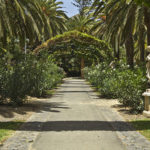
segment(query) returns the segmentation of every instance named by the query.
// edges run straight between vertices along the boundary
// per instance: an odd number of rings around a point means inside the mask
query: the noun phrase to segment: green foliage
[[[33,70],[32,69],[30,77],[31,75],[32,79],[30,82],[31,83],[31,89],[32,89],[30,93],[32,93],[29,95],[38,96],[42,96],[45,92],[45,90],[48,90],[54,88],[57,84],[61,82],[62,79],[64,74],[62,69],[58,67],[54,64],[52,63],[50,58],[46,59],[42,59],[44,58],[41,59],[37,61],[36,59]],[[34,75],[33,77],[32,75],[33,73]]]
[[[71,3],[79,9],[80,16],[81,15],[85,15],[85,12],[84,12],[86,8],[90,6],[92,2],[92,0],[73,0],[73,3]]]
[[[86,15],[78,15],[80,14],[76,15],[70,18],[66,23],[68,31],[75,30],[79,31],[83,33],[90,33],[90,29],[93,24],[93,18],[92,14]]]
[[[91,68],[86,68],[85,71],[85,78],[98,88],[98,90],[101,94],[103,96],[109,98],[118,98],[120,102],[126,106],[132,107],[131,108],[131,110],[137,112],[139,112],[143,110],[143,100],[142,93],[145,91],[146,87],[146,78],[144,74],[145,71],[138,67],[133,70],[129,69],[129,67],[123,64],[121,66],[120,64],[115,68],[114,69],[109,66],[109,64],[103,63]]]
[[[0,43],[2,43],[3,47],[6,47],[8,43],[11,38],[17,38],[22,48],[25,44],[25,40],[28,39],[30,45],[37,44],[41,41],[42,41],[62,32],[66,31],[66,29],[65,22],[66,22],[68,18],[63,10],[61,10],[62,6],[61,8],[62,3],[61,1],[51,0],[50,1],[44,0],[11,0],[3,1],[5,0],[0,0],[0,32]]]
[[[57,85],[57,83],[60,83],[62,78],[63,78],[63,70],[59,68],[54,64],[52,63],[51,58],[48,57],[47,54],[43,54],[39,57],[32,54],[28,54],[26,55],[21,52],[15,46],[16,52],[14,49],[13,53],[7,52],[4,55],[0,61],[0,103],[8,103],[20,105],[24,103],[27,95],[38,96],[42,96],[45,91],[46,90],[51,89]]]
[[[99,39],[93,36],[89,35],[85,33],[82,33],[78,31],[74,30],[74,31],[65,32],[65,33],[58,35],[50,39],[45,42],[34,51],[38,51],[37,52],[42,48],[50,47],[58,43],[62,42],[66,43],[72,40],[72,39],[76,39],[78,41],[82,43],[82,42],[87,44],[87,45],[91,44],[96,46],[98,47],[102,47],[103,49],[107,49],[109,48],[108,44],[104,41],[103,40],[99,40]]]
[[[124,52],[120,50],[125,46],[126,58],[127,63],[132,67],[135,62],[134,60],[138,60],[142,64],[145,60],[145,50],[146,42],[148,45],[150,44],[145,41],[148,40],[145,38],[149,38],[148,34],[149,30],[150,27],[148,23],[149,21],[149,8],[146,8],[146,6],[141,4],[150,4],[150,0],[98,0],[94,0],[93,6],[92,7],[94,11],[94,15],[97,21],[95,23],[92,28],[92,33],[97,36],[101,38],[106,39],[113,49],[114,53],[114,57],[118,58],[119,59]],[[140,4],[140,5],[137,5],[137,3]]]
[[[55,37],[48,40],[34,50],[35,53],[39,53],[43,51],[49,51],[49,53],[54,54],[52,53],[58,52],[59,54],[73,51],[73,52],[76,56],[90,58],[97,60],[95,61],[99,60],[101,61],[105,59],[110,60],[112,59],[112,51],[109,46],[105,41],[99,39],[85,33],[81,33],[81,32],[74,30],[76,31],[71,31],[63,33],[65,34],[58,35]]]
[[[62,54],[53,56],[54,58],[54,62],[57,62],[57,65],[64,69],[64,70],[66,74],[66,76],[70,76],[71,77],[76,76],[80,76],[81,68],[81,62],[80,58],[77,57],[72,54],[73,55],[69,54],[71,55],[67,54],[69,55],[66,54],[62,55],[60,55]]]
[[[135,0],[136,3],[140,5],[143,4],[146,6],[150,7],[150,1],[148,0]]]

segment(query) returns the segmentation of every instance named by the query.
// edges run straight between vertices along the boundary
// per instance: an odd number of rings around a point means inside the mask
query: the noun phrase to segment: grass
[[[0,122],[0,145],[8,138],[18,129],[20,128],[20,126],[26,121],[21,121],[15,120],[17,121],[4,122]],[[51,89],[53,90],[46,90],[44,94],[44,97],[48,98],[52,96],[55,92],[55,89]],[[61,86],[61,83],[60,84]]]
[[[23,121],[12,121],[10,122],[0,122],[0,143],[2,143],[10,136],[23,124]]]
[[[137,131],[138,131],[149,140],[150,140],[150,119],[145,119],[143,120],[137,120],[131,121],[131,123]]]

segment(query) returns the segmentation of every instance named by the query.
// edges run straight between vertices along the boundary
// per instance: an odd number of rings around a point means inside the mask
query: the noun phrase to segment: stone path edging
[[[29,150],[32,144],[38,135],[42,128],[42,126],[43,124],[37,124],[36,127],[31,125],[29,122],[43,122],[47,121],[49,112],[45,111],[42,111],[42,114],[41,112],[39,113],[35,113],[26,121],[27,122],[23,124],[19,130],[20,131],[16,131],[12,137],[11,137],[7,140],[6,141],[2,147],[0,147],[0,150]],[[39,131],[39,132],[32,130],[34,131],[27,131],[29,130],[26,131],[27,128],[28,130],[30,128],[30,130],[34,129],[35,127],[37,131],[38,129]],[[49,100],[44,101],[45,103],[47,102],[48,104]]]
[[[108,100],[106,104],[104,99],[99,99],[94,92],[93,94],[92,92],[92,96],[89,92],[88,94],[91,99],[91,100],[96,98],[97,100],[93,102],[95,102],[100,103],[95,107],[98,107],[97,112],[100,108],[102,109],[106,107],[109,108],[107,112],[105,110],[105,114],[104,115],[106,119],[106,121],[110,122],[112,127],[115,129],[118,136],[121,140],[124,145],[126,145],[127,149],[128,150],[150,150],[150,141],[149,141],[143,136],[139,133],[134,130],[128,123],[123,123],[123,124],[120,122],[125,122],[125,119],[116,111],[109,105],[108,104]],[[20,129],[21,130],[16,131],[14,135],[7,140],[1,148],[0,146],[0,150],[31,150],[31,147],[33,143],[39,134],[42,129],[43,124],[47,121],[50,115],[50,112],[46,110],[47,109],[45,105],[44,108],[45,106],[45,111],[43,111],[39,113],[34,113]],[[47,100],[45,100],[44,103],[49,103],[49,99]],[[32,122],[34,122],[34,127],[32,123]],[[41,122],[40,125],[38,122]],[[113,103],[113,101],[110,102]],[[115,104],[115,99],[114,102]],[[113,123],[116,122],[115,124]],[[36,127],[36,132],[35,130]],[[32,130],[33,128],[33,132]]]
[[[105,116],[106,120],[110,122],[113,127],[115,129],[118,136],[121,140],[124,145],[126,145],[127,149],[128,150],[150,150],[150,141],[149,141],[142,135],[139,132],[135,131],[134,130],[134,129],[130,124],[126,123],[126,126],[121,126],[123,125],[119,123],[122,122],[126,122],[124,118],[113,108],[110,107],[113,105],[116,105],[118,102],[116,100],[112,100],[108,101],[102,99],[98,99],[97,101],[99,104],[99,106],[103,106],[108,107],[110,108],[110,111],[106,113],[105,111]],[[88,95],[92,98],[98,98],[97,94],[96,93],[93,95]],[[116,124],[112,123],[111,122],[116,122]],[[124,130],[126,131],[123,131]]]

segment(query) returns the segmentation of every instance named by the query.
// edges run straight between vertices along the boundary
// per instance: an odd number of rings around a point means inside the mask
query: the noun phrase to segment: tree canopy
[[[36,45],[36,44],[46,40],[53,36],[54,36],[66,30],[65,23],[65,22],[68,18],[63,10],[59,10],[63,7],[61,7],[62,2],[59,2],[55,0],[49,0],[51,1],[43,0],[0,0],[0,47],[4,48],[3,47],[7,48],[8,44],[11,40],[15,41],[19,41],[21,47],[25,46],[26,40],[27,38],[29,41],[30,45]]]
[[[136,0],[134,1],[138,4],[144,4],[146,6],[150,7],[150,1],[148,0]]]
[[[74,30],[74,31],[65,32],[65,33],[52,38],[48,40],[41,45],[37,47],[34,51],[35,53],[39,53],[44,50],[48,50],[50,54],[52,54],[56,52],[63,53],[71,52],[78,56],[96,58],[100,60],[111,58],[111,50],[106,42],[102,40],[100,40],[92,36],[85,33],[82,33],[78,31]]]

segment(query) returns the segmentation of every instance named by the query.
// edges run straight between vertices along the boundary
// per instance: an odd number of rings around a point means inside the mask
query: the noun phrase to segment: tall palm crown
[[[65,24],[64,22],[66,21],[67,17],[64,12],[64,11],[58,9],[62,8],[58,5],[63,4],[60,2],[56,2],[56,0],[5,0],[0,0],[0,41],[3,45],[3,46],[7,45],[8,38],[9,39],[15,38],[19,39],[21,45],[23,46],[25,42],[25,39],[28,38],[30,42],[31,43],[32,43],[38,40],[39,41],[43,38],[45,40],[50,37],[59,33],[66,29],[65,28]]]
[[[8,36],[13,37],[19,38],[21,44],[23,44],[26,36],[27,37],[31,40],[29,41],[33,41],[34,37],[38,37],[41,32],[42,34],[42,30],[41,28],[45,23],[44,19],[45,20],[44,16],[43,16],[39,5],[36,1],[32,0],[0,0],[0,13],[1,11],[0,18],[0,37],[3,41],[7,41]]]
[[[133,1],[119,0],[115,0],[101,1],[95,0],[95,2],[96,3],[92,4],[96,6],[95,12],[96,16],[98,14],[103,14],[107,17],[106,18],[105,24],[103,24],[102,28],[105,29],[104,35],[110,42],[114,48],[114,53],[119,53],[119,49],[120,45],[125,44],[127,57],[128,65],[129,63],[132,67],[133,65],[133,58],[135,53],[134,48],[134,40],[139,41],[141,41],[137,44],[140,48],[141,53],[141,59],[143,62],[144,58],[144,53],[143,55],[144,47],[145,36],[144,13],[144,7],[142,6],[137,6],[135,2]],[[102,27],[100,25],[96,24],[95,29],[99,28],[98,32],[101,28]],[[100,24],[100,21],[102,22],[102,19],[98,22]]]
[[[88,33],[90,30],[92,23],[93,19],[92,21],[91,15],[86,15],[82,16],[79,14],[77,15],[76,15],[69,19],[67,23],[68,30],[76,30],[82,32]]]
[[[67,30],[66,25],[65,27],[65,23],[68,19],[67,15],[65,13],[62,9],[61,5],[64,3],[60,1],[59,2],[55,0],[38,0],[40,4],[40,5],[42,8],[43,12],[49,19],[48,21],[51,29],[51,33],[53,37],[54,36],[63,32]]]

